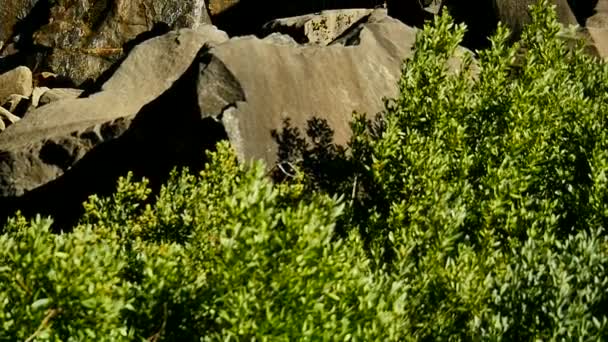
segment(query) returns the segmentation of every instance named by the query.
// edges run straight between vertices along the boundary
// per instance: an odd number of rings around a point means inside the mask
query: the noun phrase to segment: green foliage
[[[85,204],[85,214],[72,232],[56,235],[49,232],[50,220],[13,218],[0,238],[0,341],[93,340],[129,341],[302,340],[409,341],[426,340],[602,340],[608,338],[608,242],[605,229],[608,221],[608,152],[604,113],[608,113],[608,68],[567,45],[546,0],[532,10],[533,23],[514,46],[507,44],[508,32],[500,27],[489,50],[479,52],[476,61],[457,47],[465,30],[444,14],[420,32],[413,57],[404,63],[399,97],[386,102],[386,111],[372,122],[361,115],[355,117],[349,151],[334,145],[321,121],[309,124],[310,146],[289,129],[278,138],[296,140],[299,151],[280,151],[290,167],[277,173],[283,181],[272,183],[262,164],[240,165],[227,144],[221,143],[200,174],[177,170],[154,197],[145,180],[135,181],[131,174],[119,181],[116,193],[108,198],[91,197]]]

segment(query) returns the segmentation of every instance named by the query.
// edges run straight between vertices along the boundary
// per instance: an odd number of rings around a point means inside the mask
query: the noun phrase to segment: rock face
[[[27,21],[20,28],[11,23],[3,24],[8,35],[20,34],[20,41],[17,46],[28,53],[37,52],[38,58],[35,62],[43,70],[50,71],[69,78],[79,85],[88,80],[94,80],[114,63],[122,58],[124,45],[139,35],[154,29],[165,34],[169,29],[188,28],[195,28],[200,25],[210,23],[204,0],[57,0],[52,2],[40,1],[47,7],[45,11],[29,14],[37,19]],[[36,0],[2,0],[10,3],[8,11],[28,14],[29,6]],[[0,13],[0,23],[11,13]]]
[[[338,41],[326,47],[281,45],[252,37],[236,38],[209,51],[201,63],[198,90],[199,103],[202,117],[211,117],[221,123],[241,160],[262,159],[271,165],[276,159],[277,149],[271,135],[272,130],[279,130],[287,118],[293,126],[302,128],[314,117],[326,120],[335,133],[336,143],[344,143],[350,135],[349,124],[353,110],[374,115],[383,108],[382,97],[395,97],[397,90],[396,85],[400,75],[402,60],[409,56],[415,40],[416,30],[386,15],[386,11],[377,10],[365,22],[351,30],[352,39]],[[247,57],[243,58],[242,51],[247,51]]]
[[[282,19],[276,19],[264,25],[263,30],[264,33],[275,32],[286,34],[290,36],[300,44],[306,44],[327,45],[359,21],[373,13],[371,9],[348,9],[346,10],[330,10],[324,11],[318,14],[312,14]]]

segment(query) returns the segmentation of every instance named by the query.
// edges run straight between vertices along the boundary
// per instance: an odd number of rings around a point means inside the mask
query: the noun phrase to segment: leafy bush
[[[130,175],[120,180],[115,194],[108,198],[91,197],[85,205],[86,213],[73,232],[60,235],[49,234],[50,220],[13,218],[0,238],[0,340],[151,340],[360,340],[602,340],[608,338],[608,243],[605,230],[607,220],[608,148],[604,127],[608,104],[608,68],[567,45],[546,0],[531,10],[534,21],[516,45],[507,45],[508,32],[500,27],[489,50],[480,52],[476,62],[465,55],[456,70],[452,59],[465,30],[443,14],[419,33],[414,56],[404,63],[399,98],[386,101],[386,111],[373,122],[356,115],[349,152],[333,145],[326,135],[318,135],[311,146],[299,139],[300,151],[282,153],[282,159],[291,159],[293,175],[273,184],[261,164],[240,165],[227,144],[221,143],[202,173],[176,172],[153,199],[145,180],[137,182]],[[311,122],[310,132],[323,128],[320,122]]]

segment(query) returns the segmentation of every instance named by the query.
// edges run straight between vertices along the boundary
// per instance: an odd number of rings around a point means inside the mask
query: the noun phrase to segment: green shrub
[[[326,135],[318,135],[309,149],[301,139],[300,162],[292,164],[296,176],[274,184],[261,164],[240,165],[227,144],[221,143],[202,172],[176,171],[154,198],[145,180],[135,182],[130,174],[119,181],[116,193],[108,198],[91,197],[85,204],[85,214],[72,233],[50,234],[51,220],[13,218],[0,238],[0,341],[68,340],[154,341],[281,340],[419,341],[423,340],[602,340],[608,338],[608,242],[606,237],[608,148],[604,127],[608,104],[608,71],[605,65],[567,46],[557,37],[563,34],[545,0],[532,10],[534,21],[514,47],[507,44],[508,32],[500,28],[489,51],[480,51],[476,62],[464,55],[458,69],[448,67],[465,29],[443,14],[419,33],[414,56],[404,64],[399,98],[387,101],[385,112],[373,122],[356,115],[349,152],[333,145]],[[311,132],[322,127],[316,120],[309,127]]]

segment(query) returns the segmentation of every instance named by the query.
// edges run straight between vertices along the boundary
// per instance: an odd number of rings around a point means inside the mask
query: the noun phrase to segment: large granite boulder
[[[292,125],[303,130],[309,121],[315,118],[325,121],[333,131],[335,143],[344,144],[350,137],[350,123],[353,111],[374,115],[384,108],[383,98],[395,98],[403,60],[412,54],[416,34],[416,30],[387,15],[385,10],[375,10],[365,21],[353,27],[328,46],[276,44],[271,40],[249,37],[237,38],[211,49],[202,59],[198,87],[199,103],[202,117],[212,117],[222,125],[241,160],[263,159],[269,167],[276,161],[278,148],[271,133],[280,130],[287,119]],[[248,51],[245,58],[242,51]]]

